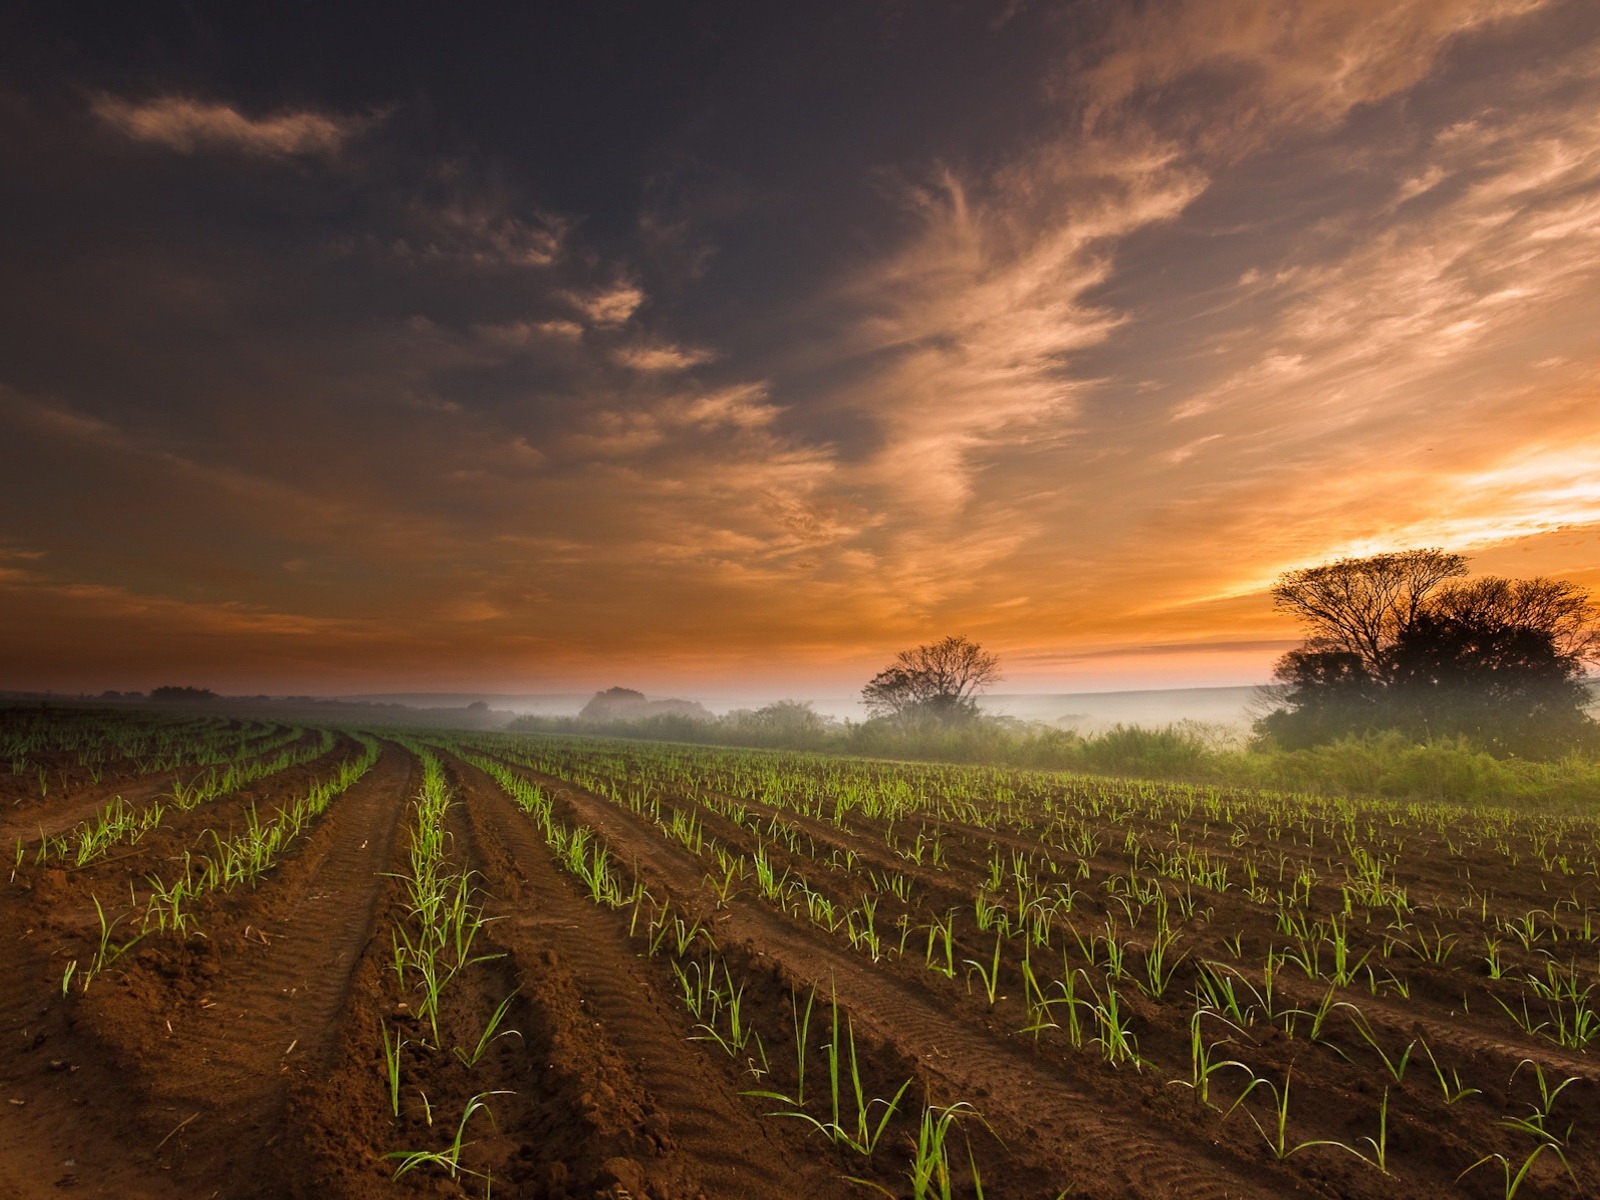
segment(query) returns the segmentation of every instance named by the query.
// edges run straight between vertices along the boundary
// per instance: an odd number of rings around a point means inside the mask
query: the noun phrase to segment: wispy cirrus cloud
[[[1451,0],[1395,6],[1202,1],[1128,10],[1056,93],[1062,120],[999,169],[946,167],[932,184],[902,191],[915,221],[904,243],[850,277],[851,344],[869,365],[842,398],[879,431],[880,447],[841,477],[873,484],[886,519],[872,570],[903,569],[907,593],[937,598],[928,612],[960,612],[975,573],[995,598],[1024,591],[1040,604],[1118,610],[1114,596],[1142,595],[1148,626],[1204,638],[1208,629],[1173,615],[1246,579],[1258,605],[1248,620],[1270,630],[1260,577],[1343,547],[1425,536],[1478,545],[1548,529],[1584,508],[1554,481],[1519,500],[1463,465],[1449,520],[1401,520],[1383,510],[1397,483],[1371,474],[1372,458],[1425,430],[1442,453],[1401,476],[1417,496],[1455,461],[1439,422],[1464,415],[1475,436],[1505,419],[1531,324],[1554,330],[1596,286],[1594,132],[1572,118],[1595,52],[1580,43],[1513,77],[1503,107],[1471,101],[1472,85],[1440,74],[1468,39],[1499,36],[1556,5],[1538,0]],[[1242,262],[1231,283],[1186,296],[1180,279],[1224,262],[1221,247],[1255,228],[1283,257]],[[1272,210],[1240,188],[1282,159],[1285,171],[1319,170],[1334,199],[1307,181],[1290,212]],[[1405,104],[1426,89],[1426,114],[1394,127],[1393,144],[1348,130],[1372,106]],[[991,534],[958,555],[909,549],[992,517]],[[1069,590],[1033,566],[1065,542],[1088,581]],[[1540,400],[1514,438],[1540,464]],[[1306,471],[1324,476],[1343,504],[1333,524],[1324,489],[1303,486]],[[1097,621],[1072,618],[1071,627],[1090,637]]]
[[[1288,9],[1265,0],[1196,0],[1135,10],[1114,20],[1089,65],[1059,87],[1059,128],[1033,139],[1000,170],[946,167],[926,184],[901,191],[916,228],[903,246],[856,274],[847,293],[864,314],[854,333],[856,348],[888,364],[868,374],[855,401],[884,432],[881,468],[891,476],[909,461],[924,465],[913,488],[919,504],[955,511],[974,496],[972,476],[987,450],[1063,433],[1092,381],[1076,368],[1075,358],[1135,319],[1100,297],[1119,274],[1117,256],[1123,242],[1176,219],[1210,188],[1219,170],[1260,148],[1270,132],[1335,125],[1357,107],[1396,95],[1428,76],[1453,39],[1537,9],[1545,0],[1448,0],[1414,5],[1319,3]],[[1197,79],[1207,83],[1204,104],[1192,102]]]
[[[1549,7],[1553,0],[1416,0],[1398,4],[1381,0],[1314,0],[1288,5],[1268,0],[1185,0],[1179,3],[1130,7],[1116,20],[1102,52],[1079,80],[1090,100],[1085,118],[1090,127],[1133,106],[1142,120],[1158,111],[1173,127],[1185,129],[1195,147],[1232,156],[1255,146],[1258,137],[1274,128],[1338,123],[1355,107],[1394,96],[1426,79],[1454,39]],[[1203,73],[1232,94],[1223,112],[1210,103],[1194,103],[1196,92],[1179,92],[1171,106],[1162,106],[1165,96]]]
[[[1502,86],[1502,103],[1471,108],[1437,129],[1392,178],[1374,181],[1365,209],[1346,209],[1265,269],[1248,271],[1233,300],[1252,323],[1233,325],[1196,351],[1218,369],[1214,380],[1173,400],[1170,433],[1213,476],[1172,510],[1177,520],[1258,548],[1225,591],[1259,591],[1276,571],[1326,557],[1403,544],[1438,544],[1474,553],[1600,522],[1592,485],[1600,387],[1591,366],[1600,335],[1580,317],[1600,290],[1600,137],[1588,124],[1567,119],[1567,103],[1600,103],[1600,89],[1582,66],[1594,53],[1581,47]]]
[[[1215,346],[1224,357],[1248,356],[1243,366],[1175,408],[1175,418],[1188,419],[1222,406],[1249,408],[1259,416],[1331,408],[1334,420],[1348,421],[1367,409],[1391,409],[1400,390],[1456,388],[1467,364],[1502,359],[1542,315],[1587,293],[1600,279],[1600,132],[1562,120],[1545,107],[1528,112],[1509,107],[1482,111],[1439,132],[1416,171],[1431,182],[1425,196],[1400,183],[1401,208],[1360,226],[1329,227],[1324,236],[1336,249],[1312,249],[1304,261],[1282,263],[1268,275],[1252,272],[1240,289],[1267,318],[1263,328],[1228,333]]]
[[[1083,385],[1069,370],[1073,353],[1102,341],[1123,318],[1089,297],[1111,274],[1115,241],[1151,224],[1174,218],[1199,191],[1204,181],[1160,155],[1100,145],[1082,160],[1062,151],[1017,165],[983,186],[969,186],[952,172],[906,194],[918,227],[905,246],[853,279],[847,294],[864,313],[848,343],[854,351],[884,363],[866,374],[851,398],[885,433],[876,470],[905,484],[904,494],[923,507],[953,514],[973,496],[971,470],[988,447],[1033,437],[1046,422],[1059,431]]]

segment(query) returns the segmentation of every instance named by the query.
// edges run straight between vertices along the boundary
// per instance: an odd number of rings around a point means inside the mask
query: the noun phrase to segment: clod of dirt
[[[604,1161],[596,1179],[602,1186],[615,1185],[637,1200],[644,1196],[645,1182],[644,1174],[639,1165],[630,1159],[620,1158],[614,1158]]]

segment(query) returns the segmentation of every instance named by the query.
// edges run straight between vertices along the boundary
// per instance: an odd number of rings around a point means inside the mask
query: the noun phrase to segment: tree
[[[1592,602],[1586,590],[1567,581],[1539,578],[1523,580],[1484,577],[1442,589],[1431,606],[1440,616],[1478,627],[1501,626],[1539,630],[1548,634],[1556,653],[1576,661],[1600,658],[1600,625]]]
[[[1313,649],[1308,646],[1288,652],[1276,665],[1274,676],[1286,707],[1272,712],[1258,721],[1257,730],[1293,747],[1327,741],[1342,734],[1372,728],[1380,724],[1381,688],[1356,654],[1343,649],[1325,650]]]
[[[1306,649],[1318,651],[1340,651],[1354,656],[1366,674],[1375,679],[1385,678],[1385,655],[1400,631],[1412,622],[1428,596],[1443,580],[1467,574],[1466,557],[1436,549],[1419,549],[1337,561],[1282,574],[1271,590],[1275,609],[1289,613],[1311,627]]]
[[[813,709],[810,701],[782,700],[767,705],[748,714],[747,723],[751,727],[775,734],[797,736],[818,734],[825,730],[827,721]]]
[[[742,738],[750,738],[763,745],[798,747],[815,747],[826,735],[831,721],[814,710],[809,702],[781,700],[754,710],[736,710],[723,717],[722,725]]]
[[[579,720],[587,722],[606,723],[622,720],[638,715],[647,707],[648,702],[644,693],[628,688],[616,686],[596,692],[579,713]]]
[[[1305,643],[1279,660],[1275,672],[1284,706],[1258,722],[1258,730],[1289,746],[1309,745],[1349,733],[1388,728],[1419,737],[1459,735],[1498,752],[1542,753],[1568,746],[1594,728],[1584,711],[1591,698],[1583,682],[1584,664],[1600,655],[1600,617],[1585,590],[1567,581],[1488,577],[1452,583],[1467,571],[1465,557],[1436,550],[1417,550],[1340,561],[1285,574],[1272,589],[1275,605],[1298,616],[1309,631]]]
[[[976,695],[1000,679],[998,658],[963,636],[947,636],[939,641],[900,652],[894,663],[876,675],[862,690],[863,699],[873,716],[911,720],[925,717],[948,723],[977,715]]]
[[[645,721],[664,717],[685,718],[697,721],[711,721],[713,716],[700,702],[672,698],[650,701],[643,693],[624,687],[613,687],[594,694],[577,716],[580,721],[593,724],[608,724]]]
[[[165,685],[154,688],[150,694],[150,699],[164,702],[197,701],[212,701],[218,698],[217,693],[209,689],[187,686]]]
[[[1589,723],[1583,711],[1590,698],[1583,681],[1582,659],[1560,651],[1554,630],[1476,615],[1457,616],[1447,611],[1424,610],[1413,624],[1401,632],[1391,653],[1395,715],[1405,730],[1420,737],[1435,732],[1460,734],[1491,750],[1518,753],[1543,753],[1570,745]]]

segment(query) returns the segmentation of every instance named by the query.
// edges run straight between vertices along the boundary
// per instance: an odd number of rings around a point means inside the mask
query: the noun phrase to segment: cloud
[[[645,293],[633,283],[619,283],[609,287],[593,291],[569,293],[569,299],[573,306],[586,317],[590,324],[602,328],[615,328],[626,324],[645,301]]]
[[[440,202],[417,202],[410,206],[410,230],[391,244],[399,255],[423,262],[453,262],[478,266],[531,268],[546,267],[559,260],[568,231],[567,222],[543,211],[524,215],[513,211],[509,200],[491,186],[478,190],[461,189],[457,195]]]
[[[629,411],[603,410],[589,418],[584,428],[567,439],[567,452],[582,457],[593,456],[609,458],[642,454],[675,441],[680,452],[710,449],[704,438],[718,432],[732,435],[761,433],[760,439],[740,446],[740,457],[760,460],[766,453],[781,457],[793,449],[786,444],[761,432],[776,419],[779,410],[769,402],[766,384],[748,383],[701,392],[674,393],[651,400],[646,407]]]
[[[1417,436],[1438,442],[1456,424],[1506,440],[1522,358],[1565,359],[1527,336],[1530,327],[1583,336],[1574,318],[1597,287],[1595,132],[1571,117],[1591,88],[1584,49],[1501,75],[1504,107],[1488,108],[1445,69],[1464,38],[1502,31],[1550,6],[1531,2],[1281,6],[1263,3],[1142,6],[1114,22],[1099,63],[1057,96],[1065,118],[998,167],[948,167],[900,193],[914,222],[902,244],[858,270],[841,293],[850,326],[841,341],[862,369],[829,402],[870,423],[878,437],[862,461],[841,463],[838,486],[869,487],[881,522],[853,536],[868,557],[858,577],[885,580],[921,614],[961,612],[975,594],[1038,596],[1034,611],[1074,612],[1056,636],[1084,638],[1122,622],[1124,635],[1171,647],[1234,629],[1265,635],[1235,648],[1274,647],[1278,627],[1259,595],[1263,579],[1364,536],[1488,545],[1592,519],[1570,469],[1534,454],[1521,497],[1477,469],[1449,478],[1465,447],[1390,474],[1368,468]],[[1362,106],[1405,105],[1420,91],[1414,123],[1391,120],[1384,137],[1350,131]],[[1194,597],[1238,595],[1243,606],[1221,615],[1192,608]],[[1533,445],[1548,422],[1527,408],[1528,429],[1511,434],[1512,445]],[[1291,206],[1281,204],[1291,172],[1308,172]],[[1239,262],[1282,245],[1283,261]],[[1408,516],[1392,509],[1397,493],[1417,499]],[[1424,518],[1430,500],[1450,518]]]
[[[614,359],[622,365],[636,371],[652,373],[665,373],[678,372],[712,361],[716,356],[712,351],[702,348],[687,348],[664,343],[654,343],[622,347],[613,353]]]
[[[203,602],[135,592],[125,587],[55,578],[36,571],[0,571],[0,587],[26,591],[57,604],[73,607],[99,621],[136,622],[210,635],[265,635],[282,638],[307,638],[334,634],[349,635],[357,630],[356,624],[347,620],[271,610],[263,606],[236,601]]]
[[[1178,216],[1203,188],[1205,180],[1154,144],[1093,142],[1083,146],[1048,144],[978,185],[950,171],[904,195],[918,226],[903,248],[854,277],[846,296],[864,312],[851,335],[854,349],[885,364],[867,374],[851,398],[884,432],[878,467],[883,477],[898,477],[906,496],[925,511],[956,513],[974,494],[973,472],[986,452],[1062,429],[1085,385],[1071,370],[1075,353],[1102,343],[1125,318],[1090,297],[1113,273],[1116,241]]]
[[[1426,207],[1388,210],[1371,221],[1329,228],[1321,245],[1312,242],[1257,289],[1251,304],[1254,328],[1226,332],[1212,347],[1220,358],[1240,365],[1173,406],[1174,420],[1209,418],[1226,430],[1248,425],[1250,439],[1275,445],[1373,421],[1389,429],[1407,413],[1422,415],[1448,403],[1461,412],[1525,380],[1530,358],[1558,368],[1566,359],[1540,350],[1528,333],[1600,286],[1600,131],[1565,118],[1533,95],[1521,106],[1485,111],[1442,132],[1426,150],[1418,173],[1435,181]]]
[[[1433,541],[1483,554],[1587,538],[1554,562],[1594,563],[1600,530],[1596,297],[1600,295],[1600,135],[1580,118],[1600,105],[1600,59],[1535,0],[1179,1],[1110,7],[1099,40],[1061,47],[1031,103],[974,94],[971,120],[994,134],[975,150],[930,123],[913,156],[825,180],[829,200],[796,224],[777,175],[716,212],[641,189],[650,211],[553,212],[530,181],[561,165],[441,156],[387,130],[354,146],[370,119],[181,99],[96,101],[96,132],[171,151],[338,163],[337,169],[268,172],[243,204],[228,173],[175,168],[219,208],[192,237],[193,194],[174,201],[145,157],[108,156],[105,193],[138,201],[80,224],[93,248],[70,247],[18,318],[7,369],[35,400],[0,399],[18,466],[0,486],[16,509],[10,535],[50,549],[43,562],[0,552],[13,626],[68,607],[127,635],[235,628],[271,662],[299,627],[337,658],[380,644],[389,663],[509,676],[560,663],[855,663],[947,631],[970,631],[1025,666],[1200,659],[1265,665],[1289,632],[1260,595],[1277,571],[1338,554]],[[64,333],[45,355],[33,311],[50,304]],[[709,270],[707,231],[733,228]]]
[[[1360,105],[1372,104],[1406,91],[1428,77],[1453,39],[1531,14],[1555,0],[1324,0],[1284,4],[1274,0],[1186,0],[1175,3],[1128,6],[1114,23],[1101,57],[1082,74],[1080,85],[1089,98],[1085,121],[1091,128],[1129,116],[1183,131],[1201,148],[1233,157],[1257,146],[1261,137],[1289,126],[1331,126]],[[1213,102],[1198,104],[1178,85],[1205,76],[1210,87],[1200,94]],[[1221,111],[1213,100],[1218,89],[1233,93]]]
[[[281,112],[258,118],[247,117],[231,104],[176,96],[156,97],[139,103],[104,93],[93,100],[90,110],[105,124],[134,140],[162,146],[179,153],[192,154],[207,150],[226,150],[266,157],[301,156],[334,156],[349,140],[370,126],[376,118],[331,115],[306,109]]]
[[[511,614],[497,602],[481,597],[465,597],[450,603],[444,614],[447,619],[459,622],[472,623],[495,621],[505,618]]]
[[[569,436],[565,445],[568,453],[583,458],[597,457],[606,458],[641,454],[662,444],[667,436],[661,422],[649,413],[625,413],[613,411],[603,411],[594,415],[583,430]]]
[[[1285,639],[1224,639],[1225,640],[1168,643],[1135,643],[1117,647],[1081,651],[1065,654],[1048,656],[1050,662],[1062,664],[1100,659],[1118,659],[1130,657],[1162,657],[1191,654],[1237,654],[1241,652],[1267,652],[1278,654],[1297,645],[1298,641]]]
[[[481,324],[473,326],[473,332],[479,341],[490,347],[505,350],[517,350],[554,341],[574,341],[582,337],[583,327],[575,322],[563,319],[537,321],[517,321],[498,324]]]
[[[672,398],[661,407],[662,416],[670,423],[706,427],[729,426],[748,430],[770,425],[777,415],[777,409],[769,402],[767,385],[760,383],[750,383],[717,389],[706,393]]]

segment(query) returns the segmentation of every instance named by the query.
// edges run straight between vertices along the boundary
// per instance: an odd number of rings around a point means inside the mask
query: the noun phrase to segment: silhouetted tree
[[[1460,734],[1492,750],[1537,754],[1570,745],[1590,723],[1583,711],[1589,699],[1580,658],[1560,651],[1553,630],[1478,616],[1455,616],[1446,611],[1424,610],[1399,636],[1390,656],[1396,724],[1413,735]]]
[[[1283,706],[1258,722],[1257,730],[1289,746],[1310,745],[1353,732],[1394,728],[1416,737],[1459,735],[1499,752],[1542,753],[1568,746],[1595,728],[1583,710],[1591,699],[1583,680],[1584,664],[1600,652],[1600,617],[1585,590],[1564,580],[1485,578],[1453,583],[1466,569],[1464,557],[1437,550],[1417,550],[1335,562],[1285,574],[1272,589],[1276,606],[1299,617],[1310,630],[1305,644],[1281,658],[1275,671]]]
[[[1383,680],[1387,669],[1386,655],[1401,631],[1412,622],[1429,594],[1444,580],[1467,574],[1466,557],[1433,548],[1348,558],[1283,574],[1271,589],[1275,608],[1293,615],[1311,629],[1304,650],[1314,652],[1341,652],[1355,657],[1366,677]]]
[[[677,699],[648,700],[643,693],[624,687],[613,687],[594,694],[579,713],[579,720],[587,723],[602,724],[643,721],[670,717],[701,721],[710,721],[713,715],[697,701]]]
[[[948,636],[936,642],[900,652],[894,664],[877,674],[862,690],[862,696],[872,716],[908,719],[928,718],[945,722],[971,718],[977,714],[976,695],[1000,679],[998,658],[963,636]]]
[[[596,692],[579,713],[579,719],[588,722],[609,722],[625,719],[636,715],[645,708],[648,703],[644,693],[628,688],[616,686]]]
[[[1517,580],[1494,577],[1485,577],[1443,587],[1428,605],[1437,615],[1479,628],[1510,627],[1537,630],[1549,635],[1555,653],[1575,661],[1594,660],[1600,650],[1600,623],[1588,591],[1568,581],[1540,578]]]
[[[1381,724],[1382,689],[1356,654],[1346,650],[1323,650],[1304,648],[1290,651],[1278,662],[1274,675],[1284,707],[1267,715],[1257,725],[1258,730],[1287,745],[1298,746],[1322,742],[1347,733],[1369,729]]]
[[[154,688],[150,693],[150,699],[164,702],[177,701],[210,701],[219,698],[213,690],[188,686],[165,685]]]

